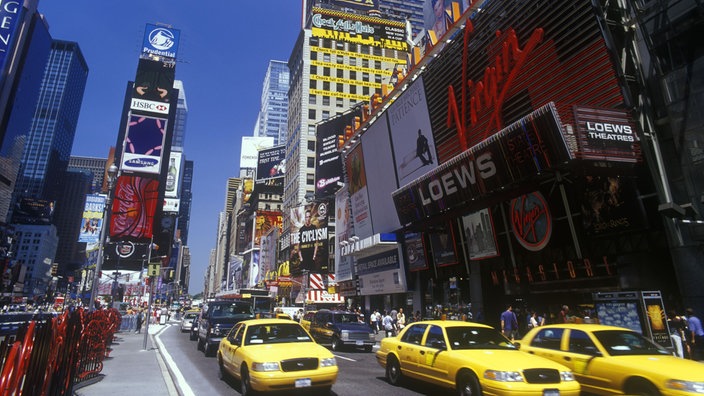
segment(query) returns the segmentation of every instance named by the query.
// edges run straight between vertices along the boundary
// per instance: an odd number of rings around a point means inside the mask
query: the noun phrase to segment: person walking
[[[386,337],[390,337],[394,336],[394,326],[393,321],[390,314],[386,311],[385,310],[385,315],[382,320],[382,325],[386,333]]]
[[[404,313],[403,312],[403,308],[399,308],[399,310],[397,314],[397,319],[396,324],[397,322],[397,328],[399,331],[405,327],[406,323],[406,318]]]
[[[704,330],[700,319],[694,313],[693,308],[687,308],[686,312],[687,314],[687,322],[689,331],[691,335],[690,338],[692,359],[697,361],[704,360]]]
[[[569,308],[567,305],[563,305],[561,310],[559,313],[559,323],[567,323],[569,322],[569,318],[568,316],[569,312]]]
[[[136,329],[135,333],[138,334],[142,333],[141,332],[141,328],[144,320],[144,314],[142,310],[143,309],[139,309],[136,319]]]
[[[504,336],[508,338],[512,341],[514,340],[518,326],[517,319],[511,304],[508,304],[506,311],[503,312],[500,317],[501,323],[501,328]]]

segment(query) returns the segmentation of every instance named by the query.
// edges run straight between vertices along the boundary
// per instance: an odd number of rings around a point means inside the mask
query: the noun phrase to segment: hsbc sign
[[[141,111],[169,115],[169,104],[167,103],[153,101],[135,98],[132,98],[130,106],[131,110]]]

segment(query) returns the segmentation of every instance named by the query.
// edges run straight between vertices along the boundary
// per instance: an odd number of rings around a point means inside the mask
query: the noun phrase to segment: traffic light
[[[52,277],[56,277],[58,274],[58,263],[53,263],[51,266],[51,275]]]

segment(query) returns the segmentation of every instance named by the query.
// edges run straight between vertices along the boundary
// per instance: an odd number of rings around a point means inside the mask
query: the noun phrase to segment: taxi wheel
[[[468,371],[464,371],[458,375],[457,384],[458,396],[478,396],[482,395],[481,388],[478,380],[474,374]]]
[[[241,396],[250,396],[255,395],[255,391],[251,388],[251,384],[250,379],[247,368],[245,366],[242,370],[241,374],[240,389]]]
[[[660,396],[660,393],[655,386],[651,383],[645,380],[634,380],[629,382],[626,386],[625,393],[630,395],[649,396]]]
[[[391,385],[398,386],[402,382],[403,376],[401,370],[399,361],[393,356],[389,356],[386,367],[386,377],[388,381]]]

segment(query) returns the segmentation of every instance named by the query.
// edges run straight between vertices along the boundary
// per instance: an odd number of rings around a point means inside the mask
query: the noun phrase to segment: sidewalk
[[[133,331],[121,331],[116,334],[116,341],[110,346],[112,350],[107,358],[103,362],[103,369],[97,378],[85,381],[74,386],[74,396],[92,396],[146,394],[153,396],[175,396],[179,395],[167,367],[159,351],[154,342],[154,335],[166,327],[158,324],[150,324],[146,351],[144,348],[144,331],[138,335]]]

